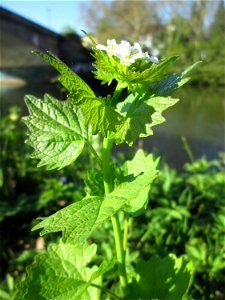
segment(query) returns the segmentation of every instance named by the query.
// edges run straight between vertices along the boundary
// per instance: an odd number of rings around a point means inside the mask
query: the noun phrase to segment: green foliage
[[[174,99],[170,97],[151,97],[148,93],[141,95],[137,94],[131,94],[126,98],[124,102],[118,104],[117,108],[120,113],[124,117],[122,123],[117,127],[117,131],[115,135],[116,143],[119,144],[125,142],[131,146],[138,138],[143,137],[147,137],[153,134],[152,127],[161,123],[165,121],[161,114],[164,110],[178,102],[178,99]]]
[[[4,218],[23,213],[38,211],[48,204],[50,202],[64,196],[69,189],[69,185],[66,187],[60,179],[60,173],[56,174],[51,173],[47,174],[42,170],[38,170],[36,167],[36,161],[30,158],[30,147],[24,144],[25,136],[25,128],[20,119],[22,114],[18,108],[13,107],[8,115],[0,119],[0,133],[1,155],[0,165],[2,184],[0,187],[0,194],[1,198],[0,207],[0,221],[4,220]]]
[[[47,165],[48,169],[62,168],[72,163],[81,153],[84,147],[85,141],[88,137],[87,129],[84,124],[84,118],[78,108],[69,104],[68,102],[61,102],[48,95],[45,95],[44,101],[36,99],[35,97],[30,96],[26,96],[26,103],[30,112],[30,116],[23,118],[24,121],[30,130],[28,144],[36,149],[32,156],[40,159],[39,166]]]
[[[124,177],[120,178],[121,182],[112,192],[105,197],[100,197],[98,196],[86,198],[76,203],[70,205],[64,208],[47,218],[33,228],[33,230],[44,228],[41,232],[42,235],[51,232],[63,231],[63,242],[74,241],[78,243],[84,242],[90,235],[93,230],[112,216],[126,204],[129,204],[125,211],[134,215],[142,213],[147,204],[149,191],[152,183],[157,173],[156,168],[157,162],[153,161],[152,155],[145,157],[143,152],[141,150],[136,153],[134,160],[126,163]],[[142,158],[144,159],[137,169],[136,164]]]
[[[158,81],[165,77],[164,70],[179,57],[177,56],[172,56],[163,60],[162,60],[160,64],[156,64],[147,62],[143,62],[141,59],[136,61],[132,64],[128,66],[124,66],[120,64],[120,60],[116,57],[111,57],[102,51],[97,49],[94,49],[92,54],[95,59],[94,67],[97,69],[94,73],[97,79],[102,81],[102,85],[106,83],[110,84],[114,78],[123,88],[129,87],[127,88],[133,92],[145,90],[148,85],[153,82]]]
[[[47,253],[37,256],[35,265],[28,268],[28,273],[29,275],[28,280],[22,282],[19,287],[14,299],[22,300],[35,298],[36,299],[57,299],[61,300],[68,299],[93,299],[96,289],[91,286],[92,282],[96,282],[96,279],[114,267],[116,261],[103,262],[99,267],[95,266],[91,268],[87,267],[88,263],[91,261],[96,252],[97,248],[95,244],[89,245],[84,243],[82,246],[71,243],[65,243],[59,242],[55,244],[50,245]]]
[[[129,250],[126,254],[126,259],[129,281],[135,280],[137,265],[140,260],[146,263],[151,256],[157,253],[165,257],[166,253],[174,252],[178,256],[185,253],[193,263],[195,271],[194,280],[189,292],[190,298],[203,300],[208,299],[219,300],[224,298],[223,286],[225,285],[224,260],[225,255],[224,242],[224,196],[224,165],[222,155],[217,160],[209,161],[203,158],[187,164],[182,172],[178,172],[164,163],[158,165],[159,173],[151,188],[148,205],[151,209],[146,208],[146,214],[140,216],[129,222]],[[29,158],[30,149],[23,143],[25,138],[24,129],[20,121],[18,109],[13,108],[7,116],[1,119],[1,141],[8,141],[7,145],[8,159],[3,154],[0,161],[4,163],[3,174],[5,178],[11,167],[14,171],[16,183],[16,199],[8,185],[7,186],[10,199],[1,189],[1,212],[3,219],[0,224],[2,229],[1,234],[1,265],[8,263],[6,279],[0,285],[0,299],[12,299],[17,281],[16,273],[24,275],[26,265],[31,263],[34,256],[40,252],[33,249],[36,237],[29,233],[32,219],[39,215],[49,215],[59,209],[58,200],[63,199],[69,203],[83,198],[81,191],[83,182],[77,182],[79,177],[84,177],[86,186],[86,191],[89,196],[99,195],[104,197],[102,173],[96,167],[96,162],[92,165],[84,153],[82,161],[77,160],[76,164],[59,171],[46,173],[42,168],[32,166],[37,163]],[[110,261],[114,255],[114,243],[110,221],[103,223],[92,232],[89,242],[94,241],[98,246],[98,251],[96,256],[96,265],[100,265],[102,261],[106,259]],[[121,165],[121,171],[117,170],[117,185],[119,184],[119,180],[128,174],[134,174],[134,177],[140,173],[139,168],[143,170],[142,163],[148,165],[151,155],[146,155],[140,149],[131,161],[123,163],[124,159],[118,153],[116,158],[117,164]],[[111,271],[104,275],[104,286],[118,294],[116,282],[113,278],[118,274]],[[32,246],[24,251],[23,244],[19,249],[15,243],[17,239],[24,240]],[[24,181],[29,182],[30,191],[24,188]],[[23,207],[19,200],[21,193],[23,189]],[[66,182],[61,182],[60,177],[65,177]],[[7,268],[2,269],[1,278]],[[20,228],[27,228],[26,231],[21,232]],[[75,176],[76,182],[70,180]],[[28,220],[27,213],[32,214]],[[137,156],[141,161],[133,159]],[[36,197],[32,196],[35,190]],[[10,224],[15,224],[11,229]],[[47,240],[52,239],[50,235]]]
[[[142,55],[129,65],[121,65],[115,56],[109,56],[95,46],[94,50],[96,77],[106,83],[116,78],[118,84],[113,95],[105,98],[97,97],[87,84],[51,53],[46,54],[35,52],[47,61],[60,73],[59,80],[68,91],[67,101],[60,101],[46,94],[43,101],[27,95],[26,102],[30,115],[23,119],[29,130],[27,143],[34,148],[33,157],[40,160],[38,166],[45,166],[49,169],[61,169],[75,161],[87,145],[98,164],[98,169],[93,173],[102,175],[95,181],[89,180],[89,191],[94,182],[98,185],[89,194],[81,200],[67,206],[48,217],[42,218],[40,223],[34,226],[33,230],[42,229],[41,234],[61,232],[63,238],[56,243],[51,244],[47,252],[36,256],[36,264],[28,268],[28,277],[18,285],[15,299],[26,299],[30,298],[41,299],[100,299],[101,292],[106,292],[110,297],[118,299],[118,295],[124,299],[128,296],[129,286],[126,265],[126,249],[128,233],[128,226],[124,224],[124,238],[119,215],[133,217],[144,214],[147,207],[152,183],[158,173],[156,169],[158,162],[152,155],[145,155],[142,150],[137,151],[133,159],[123,164],[120,171],[116,170],[115,164],[111,160],[111,148],[114,142],[119,143],[125,142],[131,145],[140,137],[146,137],[153,134],[151,127],[163,122],[162,112],[167,108],[176,103],[177,99],[161,96],[159,91],[166,90],[165,83],[160,84],[160,80],[165,79],[165,69],[178,57],[170,57],[163,60],[158,64],[147,62]],[[146,263],[139,263],[134,270],[130,289],[141,299],[148,297],[152,299],[166,297],[177,297],[181,299],[186,296],[192,280],[193,269],[191,265],[172,255],[164,259],[153,257]],[[86,266],[93,260],[96,249],[95,244],[87,245],[87,240],[95,230],[111,219],[112,223],[116,247],[116,258],[114,254],[109,262],[103,261],[99,268]],[[119,275],[120,287],[116,292],[104,288],[102,278],[103,274],[113,268],[117,261],[117,273],[114,273],[114,279]],[[185,82],[183,76],[188,70],[169,78],[170,86],[167,91],[172,91]],[[104,139],[102,147],[102,155],[98,154],[92,144],[91,134],[101,133]],[[142,277],[149,273],[153,274],[154,269],[155,278],[150,287],[146,287],[146,280]],[[126,88],[128,93],[132,92],[123,102],[119,104],[121,91]],[[164,278],[163,287],[156,291],[154,287],[159,285],[160,278]],[[155,92],[151,86],[150,83],[155,84]],[[102,189],[104,185],[104,195]]]
[[[1,287],[0,290],[0,296],[2,300],[6,300],[11,299],[11,295],[13,294],[14,286],[15,283],[13,277],[9,274],[7,274],[5,282]]]
[[[42,168],[36,168],[37,161],[30,158],[31,147],[24,143],[26,136],[26,130],[24,125],[21,121],[21,111],[17,107],[12,107],[8,115],[2,117],[0,121],[0,135],[1,153],[0,166],[2,173],[3,184],[0,188],[0,230],[1,234],[0,251],[0,275],[1,281],[5,276],[6,272],[13,276],[16,280],[18,276],[24,273],[26,265],[31,263],[33,258],[38,252],[37,250],[32,251],[38,241],[36,233],[30,234],[30,230],[34,225],[34,219],[40,216],[47,216],[68,204],[83,198],[85,194],[83,190],[82,182],[78,175],[86,170],[88,161],[86,156],[84,161],[80,159],[76,161],[76,165],[71,165],[59,171],[51,171],[47,172]],[[0,285],[0,289],[4,286],[4,290],[10,294],[6,284]],[[24,252],[23,259],[16,259]],[[76,173],[76,180],[73,179]],[[84,148],[84,157],[86,150]],[[30,254],[25,256],[25,253]]]
[[[59,72],[60,75],[59,75],[58,79],[63,86],[76,97],[76,102],[82,101],[84,97],[85,98],[95,98],[95,95],[91,88],[77,75],[66,66],[62,61],[58,59],[55,55],[48,51],[47,54],[45,54],[39,51],[33,51],[33,53],[41,57],[46,61]]]
[[[171,92],[189,80],[188,78],[183,78],[196,64],[181,73],[170,76],[163,81],[158,80],[165,76],[163,71],[178,57],[172,57],[164,60],[159,65],[139,62],[139,60],[130,66],[122,66],[116,57],[110,57],[102,51],[95,49],[94,51],[97,60],[95,64],[97,71],[102,73],[97,78],[103,80],[103,84],[108,81],[108,77],[117,79],[118,85],[124,88],[127,86],[133,91],[138,90],[148,90],[143,94],[129,95],[125,101],[118,104],[117,112],[109,102],[105,104],[102,103],[102,98],[96,98],[93,92],[82,79],[74,73],[63,63],[51,53],[48,55],[36,51],[35,53],[50,63],[56,70],[60,72],[59,80],[69,92],[68,100],[63,104],[70,109],[69,103],[79,107],[83,114],[86,125],[91,125],[93,134],[100,132],[105,136],[109,132],[116,132],[111,136],[116,138],[116,143],[121,143],[125,141],[131,146],[138,137],[146,137],[153,134],[151,127],[161,123],[165,120],[161,115],[162,111],[179,101],[177,99],[158,97],[152,97],[152,92],[155,95]],[[77,152],[77,157],[82,149],[84,143],[80,142]],[[37,153],[37,157],[46,159],[45,154]],[[113,68],[114,78],[109,71]],[[64,160],[64,152],[61,156],[61,161]],[[56,168],[53,163],[49,168]],[[149,83],[157,81],[153,86]],[[35,148],[35,144],[31,140],[30,142]],[[70,149],[65,151],[69,155]],[[111,60],[116,60],[112,65]],[[55,156],[59,149],[52,155]],[[122,77],[118,77],[121,71]],[[43,146],[45,150],[48,144]],[[67,164],[66,160],[62,167]],[[77,159],[75,154],[73,160]],[[167,85],[167,92],[164,90]],[[62,147],[66,145],[62,142]],[[54,103],[60,105],[57,101]]]
[[[54,232],[63,231],[63,242],[74,240],[78,243],[84,242],[90,235],[93,229],[100,225],[104,221],[106,220],[118,211],[128,200],[122,196],[118,197],[113,196],[109,196],[105,198],[97,196],[95,197],[86,198],[76,203],[72,204],[61,210],[49,217],[44,219],[42,222],[34,227],[33,230],[44,228],[41,232],[41,234],[45,234],[50,232]]]
[[[119,114],[111,107],[102,103],[101,99],[96,97],[94,93],[88,85],[77,75],[73,72],[60,60],[49,51],[48,54],[44,54],[38,51],[33,52],[40,56],[48,62],[60,73],[59,80],[63,86],[67,89],[69,93],[67,102],[71,102],[73,106],[74,105],[78,105],[82,111],[84,116],[86,125],[91,125],[93,134],[95,134],[100,131],[105,135],[108,130],[115,131],[115,127],[119,121]]]
[[[151,185],[153,181],[157,176],[158,172],[156,168],[158,164],[158,160],[154,160],[151,154],[147,156],[144,154],[143,150],[138,150],[134,157],[131,161],[126,161],[124,165],[121,167],[123,171],[123,177],[119,181],[126,181],[127,177],[131,176],[131,175],[135,177],[141,174],[143,174],[140,181],[139,185],[140,185],[138,193],[136,197],[131,200],[125,209],[126,213],[127,213],[133,216],[136,216],[140,214],[143,214],[145,210],[148,203],[150,190],[151,189]],[[145,187],[144,184],[146,181],[147,185]]]
[[[193,263],[195,270],[195,274],[194,283],[191,290],[191,295],[193,299],[222,299],[224,295],[223,287],[225,283],[224,262],[225,253],[224,240],[224,219],[225,215],[224,206],[224,200],[225,195],[224,186],[225,179],[224,170],[224,163],[222,158],[212,161],[208,161],[202,158],[191,163],[185,164],[183,172],[179,173],[164,163],[160,167],[161,171],[152,188],[150,205],[151,209],[147,211],[146,215],[143,219],[138,218],[134,220],[133,229],[142,224],[140,228],[132,233],[133,242],[136,247],[136,240],[141,237],[137,247],[138,251],[148,256],[159,253],[165,254],[172,251],[178,255],[185,252],[187,256]]]
[[[182,86],[190,80],[190,78],[184,76],[188,73],[194,68],[201,63],[200,61],[193,64],[193,65],[186,69],[182,72],[170,75],[164,79],[158,82],[151,84],[150,87],[153,93],[157,95],[164,96],[166,96],[170,94]]]
[[[137,275],[135,279],[133,284],[131,284],[130,289],[131,289],[127,299],[130,299],[130,297],[135,297],[135,299],[155,299],[164,300],[185,299],[185,295],[189,288],[192,282],[193,274],[193,268],[191,263],[186,261],[181,256],[178,260],[175,255],[170,255],[162,259],[157,256],[153,256],[147,261],[140,261],[136,268]]]

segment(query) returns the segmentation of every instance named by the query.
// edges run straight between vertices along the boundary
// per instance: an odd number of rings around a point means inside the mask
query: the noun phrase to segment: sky
[[[82,15],[81,5],[83,1],[87,4],[88,1],[82,0],[84,1],[69,0],[71,1],[56,1],[58,0],[50,1],[46,1],[42,0],[36,1],[4,0],[0,0],[0,3],[2,7],[20,15],[21,16],[50,29],[58,33],[62,31],[65,26],[69,26],[75,30],[78,34],[82,34],[81,29],[86,30],[85,23],[82,18],[83,14]]]
[[[80,35],[82,35],[81,29],[88,32],[84,20],[84,14],[82,10],[82,5],[90,3],[91,0],[66,0],[68,1],[56,0],[49,1],[41,0],[37,1],[31,0],[0,0],[1,6],[30,20],[43,26],[48,28],[53,31],[60,33],[67,26],[73,28]],[[174,0],[166,0],[169,1],[176,1]],[[215,1],[213,0],[207,0],[210,1]],[[105,0],[110,1],[112,0]],[[181,1],[183,0],[176,0]]]

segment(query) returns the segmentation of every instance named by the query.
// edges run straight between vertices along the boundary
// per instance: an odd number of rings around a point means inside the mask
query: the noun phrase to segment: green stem
[[[104,137],[103,145],[102,162],[102,166],[104,182],[105,193],[106,195],[110,193],[113,189],[113,182],[111,174],[110,165],[111,154],[112,140],[105,138]]]
[[[122,91],[122,90],[121,86],[118,82],[117,85],[113,95],[112,101],[112,105],[115,106],[117,105],[120,95]]]
[[[123,246],[125,254],[126,254],[127,244],[128,237],[129,225],[129,218],[126,214],[125,216],[124,225],[124,233],[123,242]]]
[[[111,218],[113,226],[115,240],[117,257],[118,262],[119,276],[121,285],[123,289],[126,289],[128,282],[127,283],[127,278],[125,262],[125,252],[123,246],[123,239],[122,232],[118,216],[118,214],[115,215]]]
[[[93,283],[90,285],[96,288],[101,290],[107,294],[111,296],[112,299],[117,300],[122,300],[122,299],[106,288]]]
[[[127,278],[125,264],[125,254],[123,246],[123,239],[122,232],[118,216],[117,214],[111,218],[113,227],[115,240],[117,257],[118,261],[119,269],[119,274],[121,286],[125,289],[127,285]],[[110,162],[111,154],[112,140],[105,138],[104,137],[103,146],[102,164],[104,183],[105,193],[106,195],[113,191],[113,184],[112,173],[110,169]]]

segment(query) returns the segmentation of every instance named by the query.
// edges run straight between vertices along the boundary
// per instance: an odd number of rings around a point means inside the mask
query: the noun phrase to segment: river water
[[[210,159],[216,158],[218,153],[224,150],[224,136],[225,122],[224,118],[225,100],[224,89],[221,87],[194,87],[186,85],[180,90],[173,94],[173,96],[181,99],[175,106],[170,108],[163,114],[166,119],[166,122],[153,128],[155,135],[151,137],[142,140],[143,147],[149,151],[157,149],[157,154],[166,159],[172,165],[179,169],[188,159],[187,153],[184,149],[181,137],[184,136],[187,140],[195,158],[204,156]],[[37,97],[42,97],[44,93],[49,93],[60,99],[65,98],[65,95],[53,86],[44,84],[31,84],[22,86],[2,86],[0,91],[2,116],[6,114],[10,106],[15,105],[21,107],[24,115],[28,114],[24,102],[24,95],[31,94]]]

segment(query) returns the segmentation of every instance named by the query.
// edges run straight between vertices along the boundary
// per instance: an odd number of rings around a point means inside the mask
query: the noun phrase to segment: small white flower
[[[122,42],[118,45],[117,46],[115,50],[114,55],[118,57],[121,60],[129,60],[131,56],[132,48],[129,42],[125,41],[120,41]]]
[[[109,56],[113,56],[115,52],[118,47],[118,44],[117,44],[115,39],[111,39],[113,40],[107,40],[107,50],[106,48],[107,53]]]
[[[159,63],[159,59],[155,56],[150,56],[147,52],[143,52],[139,43],[134,43],[133,47],[129,42],[122,40],[120,44],[117,44],[116,39],[111,39],[113,40],[107,40],[107,46],[106,46],[99,44],[95,47],[98,49],[104,51],[106,51],[109,56],[115,56],[119,58],[120,59],[120,63],[125,66],[128,66],[133,63],[138,59],[143,59],[147,61],[155,63]]]

